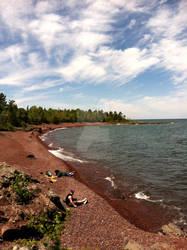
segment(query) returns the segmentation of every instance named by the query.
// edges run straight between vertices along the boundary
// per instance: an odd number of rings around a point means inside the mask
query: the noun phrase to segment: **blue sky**
[[[44,1],[30,0],[0,0],[0,91],[6,95],[8,100],[11,99],[15,100],[19,107],[38,106],[65,109],[63,108],[100,109],[107,111],[114,110],[123,112],[130,119],[155,118],[187,118],[187,7],[187,0],[181,0],[81,0],[48,0]]]

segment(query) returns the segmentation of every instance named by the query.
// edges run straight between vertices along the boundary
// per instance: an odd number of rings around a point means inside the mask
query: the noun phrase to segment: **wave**
[[[55,156],[63,160],[67,161],[71,161],[71,162],[73,161],[81,163],[85,163],[87,161],[80,160],[82,159],[77,158],[72,155],[68,155],[67,151],[66,153],[62,148],[60,148],[56,150],[47,150]]]
[[[65,127],[60,127],[62,128],[57,128],[53,130],[51,130],[40,136],[39,137],[44,143],[47,139],[48,137],[48,133],[49,134],[55,131],[60,130],[69,129]]]
[[[47,133],[41,136],[39,136],[40,140],[44,142],[46,141],[47,137]]]
[[[57,128],[53,130],[54,131],[67,129],[69,128],[63,127],[59,128]],[[52,132],[53,131],[51,131],[51,132]]]
[[[116,186],[114,182],[114,177],[106,177],[105,179],[109,181],[110,182],[112,187],[115,188],[116,188]]]
[[[153,200],[149,198],[151,197],[147,195],[142,191],[139,192],[134,195],[136,197],[134,198],[146,200],[150,202],[160,202],[158,203],[163,202],[162,198],[161,200]]]
[[[135,194],[135,198],[140,199],[149,200],[150,198],[151,197],[145,194],[141,191],[142,192],[139,192]]]

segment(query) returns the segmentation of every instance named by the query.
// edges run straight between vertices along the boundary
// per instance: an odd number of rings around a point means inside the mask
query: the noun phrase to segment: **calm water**
[[[115,125],[83,127],[64,129],[60,129],[47,133],[43,138],[48,144],[52,142],[54,147],[61,147],[62,149],[56,151],[52,150],[55,155],[69,161],[76,161],[84,165],[85,161],[92,163],[99,163],[103,167],[113,173],[108,179],[111,183],[117,179],[134,194],[137,198],[146,199],[152,202],[156,202],[159,204],[165,205],[175,210],[180,216],[180,222],[185,224],[187,216],[187,120],[173,120],[166,124],[129,125]]]

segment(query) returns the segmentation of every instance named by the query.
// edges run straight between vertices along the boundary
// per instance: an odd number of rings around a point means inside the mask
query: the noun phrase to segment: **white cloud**
[[[42,15],[40,19],[36,19],[32,21],[29,25],[30,32],[34,35],[35,35],[35,38],[42,42],[42,43],[47,51],[52,47],[54,47],[58,44],[60,44],[60,40],[62,39],[61,33],[67,28],[65,28],[63,17],[62,19],[59,15],[53,14],[45,14],[47,15]]]
[[[160,2],[158,3],[163,4],[165,3],[169,0],[160,0]]]
[[[54,0],[52,1],[39,1],[36,3],[35,10],[36,14],[39,16],[43,14],[49,13],[54,11],[58,9],[59,3],[59,1]]]
[[[116,1],[116,4],[130,12],[146,12],[153,8],[157,2],[156,0],[149,1],[145,0],[137,0],[125,1],[121,0],[123,1],[118,0],[120,1],[111,0],[114,4]]]
[[[153,44],[152,50],[152,54],[156,56],[160,59],[160,63],[159,67],[163,67],[168,70],[173,72],[173,78],[174,82],[183,82],[187,77],[187,45],[183,44],[183,42],[181,41],[165,39],[161,39],[159,43],[155,44]]]
[[[21,104],[25,102],[37,100],[40,100],[42,98],[41,95],[39,96],[32,96],[21,98],[16,98],[15,100],[16,104]]]
[[[128,29],[132,29],[135,24],[136,24],[136,20],[135,19],[131,19],[131,20],[127,27]]]
[[[113,81],[117,81],[121,84],[125,83],[134,78],[140,73],[144,71],[157,63],[158,61],[157,57],[155,57],[149,54],[149,51],[145,50],[140,50],[137,48],[130,48],[123,51],[119,51],[107,48],[108,47],[101,47],[97,54],[91,54],[91,56],[85,56],[87,55],[75,57],[68,65],[57,70],[57,72],[62,74],[62,75],[66,81],[78,81],[87,79],[91,82],[97,81],[98,82],[102,82],[107,81],[111,82]]]
[[[99,53],[100,60],[104,59],[103,60],[103,64],[104,63],[110,78],[111,80],[119,79],[117,80],[124,81],[119,84],[122,84],[136,77],[139,73],[143,72],[147,69],[159,62],[158,61],[157,57],[152,56],[146,49],[141,50],[137,48],[129,48],[123,51],[121,50],[115,50],[109,49],[105,47],[100,50]]]
[[[42,90],[47,89],[53,87],[57,87],[57,86],[62,84],[62,80],[55,80],[57,81],[51,80],[47,80],[45,81],[41,81],[43,82],[38,84],[32,85],[28,87],[23,88],[23,91],[29,92],[28,91]]]
[[[27,44],[27,50],[24,51],[25,61],[26,59],[29,65],[22,65],[23,76],[18,77],[16,72],[16,78],[14,71],[3,78],[1,82],[8,84],[9,79],[16,84],[19,80],[27,82],[31,80],[29,73],[25,74],[24,72],[30,70],[34,77],[40,77],[37,69],[41,68],[41,77],[47,74],[47,71],[52,72],[50,65],[44,62],[51,59],[55,60],[58,65],[52,75],[61,73],[62,77],[67,81],[78,80],[87,80],[92,83],[95,81],[103,82],[105,80],[111,79],[111,81],[121,80],[125,83],[156,63],[157,59],[149,54],[147,51],[140,50],[137,48],[132,48],[121,51],[102,47],[104,44],[109,46],[113,40],[112,36],[108,32],[113,31],[112,24],[116,22],[117,14],[123,11],[144,11],[145,0],[139,1],[134,0],[128,3],[121,0],[115,1],[88,1],[77,4],[74,0],[69,3],[62,3],[61,1],[55,0],[52,5],[50,1],[37,1],[35,7],[31,1],[25,2],[19,0],[11,23],[15,20],[15,24],[20,22],[17,28],[21,28],[23,41]],[[47,55],[41,57],[41,52],[28,51],[33,47],[29,40],[30,33],[32,38],[40,42],[39,47],[45,49]],[[68,9],[69,15],[61,16],[54,11],[68,7],[72,7]],[[12,49],[12,60],[18,61],[18,53],[23,54],[22,51]],[[65,56],[69,51],[71,55],[71,61],[64,63]],[[133,18],[129,24],[129,28],[133,28],[137,21]],[[33,84],[24,89],[39,89]],[[23,3],[23,9],[31,8],[24,13],[20,9]],[[12,0],[13,7],[17,3]],[[146,8],[153,5],[147,4]],[[10,6],[6,4],[7,9]],[[73,7],[77,6],[77,9]],[[33,18],[30,18],[31,14]],[[22,44],[19,47],[20,50]]]
[[[139,40],[138,44],[143,45],[148,44],[146,43],[151,44],[152,40],[152,38],[151,34],[144,34],[142,38]]]
[[[77,93],[73,95],[72,96],[73,99],[81,99],[85,98],[84,94],[80,92],[81,93]]]
[[[186,29],[187,19],[187,14],[186,16],[187,10],[187,2],[185,1],[179,1],[179,3],[178,8],[174,9],[170,9],[167,7],[162,8],[158,10],[157,14],[151,18],[150,19],[147,24],[148,27],[151,28],[152,32],[156,35],[160,35],[164,37],[170,37],[170,38],[174,37],[178,35]]]
[[[109,36],[107,36],[107,35],[94,32],[82,32],[76,36],[75,43],[77,47],[82,49],[83,50],[95,51],[98,47],[105,43],[108,43],[110,40]]]
[[[185,30],[187,29],[187,2],[183,0],[178,2],[174,9],[170,8],[166,5],[162,8],[159,8],[156,14],[149,19],[147,26],[150,30],[153,35],[152,42],[149,46],[151,54],[159,59],[160,64],[156,65],[159,67],[166,70],[170,71],[173,75],[173,79],[172,79],[174,83],[181,83],[187,79],[187,45],[186,34]]]
[[[10,68],[9,67],[9,71],[11,67],[10,65],[12,65],[12,67],[16,67],[21,65],[22,63],[23,65],[23,55],[26,51],[26,47],[24,45],[22,46],[18,44],[14,44],[14,45],[9,46],[4,49],[0,50],[0,63],[2,63],[1,67],[2,66],[5,66],[3,65],[8,64]],[[2,68],[0,68],[0,71],[2,71]]]
[[[0,85],[13,85],[20,86],[17,91],[24,93],[31,91],[51,88],[56,86],[61,91],[65,91],[67,86],[58,86],[67,82],[90,83],[90,84],[103,83],[124,84],[148,69],[165,70],[172,74],[172,81],[180,84],[175,87],[176,93],[163,97],[147,97],[136,103],[125,103],[121,100],[105,101],[108,108],[113,106],[117,109],[129,110],[128,116],[142,116],[151,117],[152,113],[164,115],[172,115],[171,106],[175,114],[178,110],[179,115],[185,114],[184,110],[179,111],[179,107],[183,102],[186,109],[186,105],[187,53],[186,35],[187,21],[187,1],[183,0],[176,2],[176,8],[172,9],[166,0],[134,0],[130,1],[120,0],[85,0],[81,1],[73,0],[64,1],[58,0],[49,1],[10,0],[8,1],[0,1],[1,41],[5,42],[0,49]],[[127,22],[122,34],[125,42],[124,48],[117,48],[115,42],[120,39],[116,30],[122,18]],[[131,37],[131,47],[128,47],[128,40],[125,36],[125,31],[136,33],[136,25],[140,25],[141,38],[137,41],[139,35]],[[147,24],[143,27],[139,13],[148,15]],[[28,101],[19,98],[19,103]],[[175,103],[174,107],[171,102]]]
[[[90,57],[89,57],[85,55],[84,56],[80,56],[73,59],[71,63],[69,65],[58,70],[56,71],[62,74],[66,81],[81,80],[88,79],[99,79],[99,78],[104,76],[106,73],[104,69],[101,65],[97,65],[99,64],[93,62]]]
[[[25,30],[28,20],[28,15],[31,14],[32,10],[32,0],[26,0],[28,1],[22,0],[10,0],[8,1],[0,1],[0,15],[4,23],[9,26],[11,31],[14,32],[18,30]]]
[[[127,103],[122,100],[118,99],[109,100],[105,99],[101,99],[98,104],[98,106],[102,108],[106,111],[115,111],[122,112],[127,118],[134,119],[146,119],[177,118],[182,118],[187,117],[187,100],[186,96],[182,98],[177,96],[174,96],[170,95],[172,96],[158,97],[154,97],[148,96],[141,99],[139,99],[135,102],[131,103]]]
[[[122,112],[126,117],[131,119],[136,118],[137,118],[137,114],[140,118],[142,114],[143,118],[145,115],[145,110],[141,110],[143,109],[137,105],[132,104],[130,103],[126,103],[119,99],[114,99],[110,100],[104,99],[100,99],[98,103],[98,105],[99,109],[103,109],[105,111],[110,112],[108,111],[113,111]]]

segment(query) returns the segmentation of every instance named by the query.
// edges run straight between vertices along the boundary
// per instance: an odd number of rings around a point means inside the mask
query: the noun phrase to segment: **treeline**
[[[21,127],[26,128],[30,124],[38,125],[44,123],[48,123],[46,124],[52,123],[57,124],[63,122],[127,122],[125,117],[120,111],[119,113],[115,112],[104,112],[101,110],[97,111],[97,110],[92,111],[92,110],[85,111],[78,109],[73,110],[65,109],[64,110],[58,109],[51,109],[53,108],[46,109],[41,107],[33,106],[26,109],[18,107],[14,100],[9,100],[7,103],[6,96],[2,93],[0,93],[0,130],[11,130],[15,127]]]

